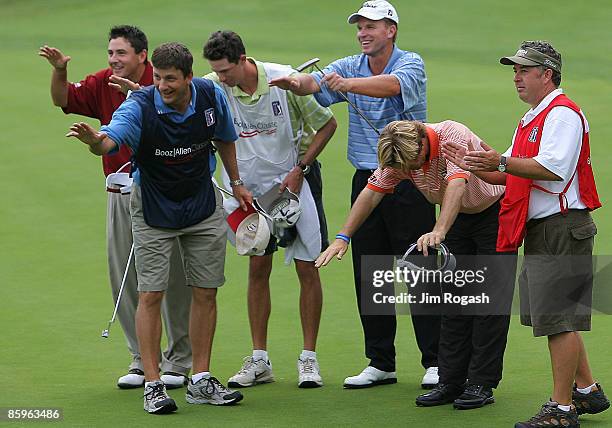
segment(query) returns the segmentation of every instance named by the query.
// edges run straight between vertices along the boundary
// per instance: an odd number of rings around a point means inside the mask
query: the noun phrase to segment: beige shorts
[[[143,216],[140,186],[134,184],[131,191],[130,209],[134,247],[135,261],[138,280],[138,291],[165,291],[168,286],[170,259],[174,242],[178,238],[184,264],[187,285],[204,288],[218,288],[225,282],[224,271],[227,227],[224,219],[221,198],[217,191],[216,208],[212,215],[199,223],[182,229],[173,229],[155,228],[146,224]]]

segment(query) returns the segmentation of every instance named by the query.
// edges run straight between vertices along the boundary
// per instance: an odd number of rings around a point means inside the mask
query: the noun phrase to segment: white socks
[[[269,362],[267,350],[253,350],[253,352],[252,357],[254,361],[260,360],[264,360],[265,363]]]
[[[253,350],[252,358],[256,361],[259,360],[264,360],[267,364],[269,361],[268,354],[266,350]],[[304,360],[308,358],[315,359],[315,361],[317,357],[315,351],[303,350],[302,351],[299,357],[300,359]]]
[[[561,410],[565,412],[570,412],[571,408],[571,405],[566,405],[568,406],[562,405],[560,405],[559,403],[558,408]]]
[[[191,380],[192,384],[194,384],[196,383],[203,378],[209,378],[210,376],[210,372],[206,371],[207,372],[200,372],[192,375]]]
[[[596,386],[596,383],[584,388],[579,388],[575,389],[580,393],[583,394],[587,394],[591,392]]]
[[[317,359],[316,354],[316,352],[314,351],[303,350],[301,353],[299,358],[302,360],[309,358],[316,360]]]

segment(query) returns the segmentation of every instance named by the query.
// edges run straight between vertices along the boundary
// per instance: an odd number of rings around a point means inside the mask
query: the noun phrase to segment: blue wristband
[[[346,235],[339,233],[335,236],[336,239],[340,239],[344,241],[348,244],[350,243],[350,237],[349,237]]]

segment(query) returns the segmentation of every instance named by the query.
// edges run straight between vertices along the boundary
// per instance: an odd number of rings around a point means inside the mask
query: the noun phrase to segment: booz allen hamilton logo
[[[528,137],[528,141],[534,143],[537,141],[537,136],[539,129],[538,125],[537,127],[536,125],[531,131]]]

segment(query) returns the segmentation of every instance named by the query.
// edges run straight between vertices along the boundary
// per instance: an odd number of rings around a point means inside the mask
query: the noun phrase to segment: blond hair
[[[378,148],[378,160],[380,168],[391,167],[402,169],[407,169],[407,162],[416,160],[422,149],[422,140],[426,135],[425,127],[422,123],[415,121],[393,121],[386,125],[379,137]]]

